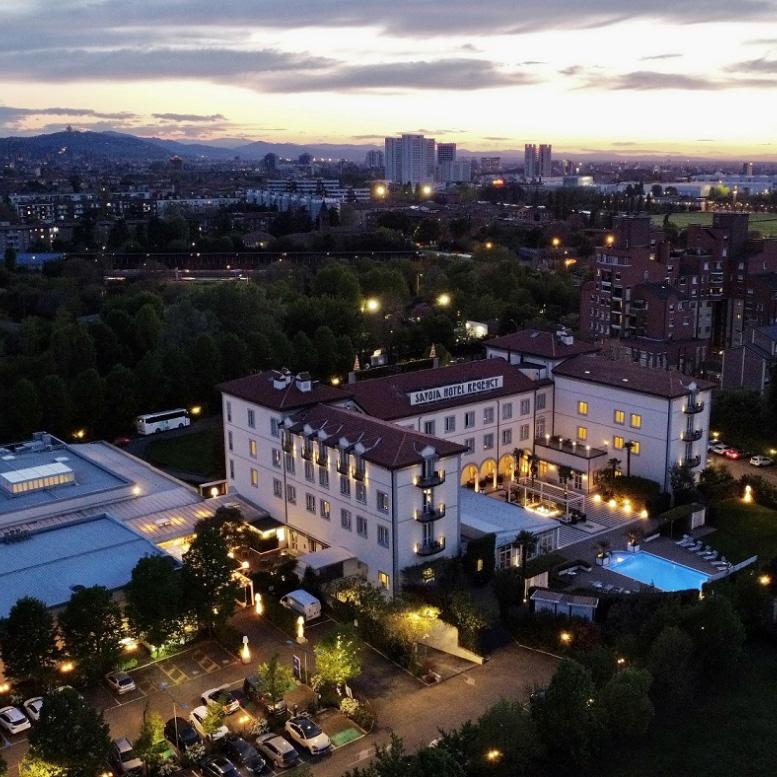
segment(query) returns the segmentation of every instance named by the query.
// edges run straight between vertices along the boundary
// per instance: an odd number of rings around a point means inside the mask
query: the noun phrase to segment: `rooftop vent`
[[[573,345],[574,341],[574,337],[571,331],[565,328],[561,328],[556,331],[556,337],[561,344],[569,346]]]
[[[282,370],[273,374],[273,388],[277,390],[282,390],[286,388],[291,384],[293,377],[289,370],[284,367]]]
[[[307,372],[302,372],[296,375],[296,385],[297,389],[303,392],[308,392],[312,391],[312,380],[310,374]]]

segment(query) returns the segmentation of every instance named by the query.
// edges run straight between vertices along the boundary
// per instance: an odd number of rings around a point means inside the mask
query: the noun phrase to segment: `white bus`
[[[136,429],[139,435],[145,435],[177,428],[182,428],[190,425],[191,421],[187,410],[182,408],[173,410],[142,415],[136,418]]]

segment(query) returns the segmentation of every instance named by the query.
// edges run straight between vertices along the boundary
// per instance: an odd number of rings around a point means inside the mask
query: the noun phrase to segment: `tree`
[[[76,375],[71,385],[71,394],[73,405],[74,422],[79,426],[92,429],[103,415],[105,403],[105,397],[103,380],[95,368],[90,368]]]
[[[693,607],[688,616],[688,624],[696,646],[696,655],[702,667],[709,675],[719,676],[734,672],[738,667],[743,656],[743,648],[746,634],[743,624],[730,599],[720,595],[707,597]]]
[[[323,637],[314,648],[314,653],[316,657],[316,674],[322,684],[336,687],[344,684],[361,673],[361,660],[360,656],[361,648],[355,634],[350,627],[340,626]]]
[[[651,644],[647,659],[647,667],[653,678],[652,692],[656,701],[670,708],[682,706],[690,700],[694,673],[693,662],[694,645],[692,639],[679,627],[670,625],[664,627]]]
[[[127,602],[126,613],[131,631],[137,636],[156,647],[162,646],[180,631],[184,614],[183,591],[181,583],[181,573],[175,566],[170,557],[158,555],[141,558],[133,570],[131,579],[125,589],[125,595]]]
[[[695,489],[695,480],[693,470],[685,463],[680,464],[676,463],[670,467],[668,472],[670,483],[670,487],[674,498],[675,504],[682,504],[692,501],[693,494]]]
[[[147,703],[143,715],[143,721],[137,738],[134,743],[134,750],[138,757],[142,759],[145,764],[147,774],[157,774],[160,767],[164,762],[168,748],[164,733],[164,723],[162,718],[158,713],[149,711]]]
[[[193,381],[199,402],[208,405],[215,399],[215,387],[221,379],[221,357],[213,337],[208,334],[201,334],[196,340],[191,350],[191,358]]]
[[[50,374],[43,379],[40,389],[40,395],[42,411],[42,428],[60,438],[66,438],[72,431],[72,412],[70,396],[64,379],[57,374]]]
[[[121,651],[121,642],[123,631],[121,610],[108,589],[102,586],[93,586],[74,592],[59,619],[59,623],[68,653],[77,661],[80,670],[86,677],[93,678],[115,667]]]
[[[337,340],[331,328],[327,326],[320,326],[315,330],[313,341],[313,346],[316,353],[317,361],[315,368],[316,373],[322,380],[326,380],[338,373],[338,345]]]
[[[28,753],[22,760],[19,766],[19,774],[28,777],[66,777],[66,771],[61,767],[39,758],[35,757]]]
[[[102,428],[111,434],[125,433],[132,428],[133,421],[138,411],[137,388],[137,379],[134,372],[121,364],[117,364],[110,371],[105,379],[105,393],[109,400],[106,417],[103,422]]]
[[[293,675],[291,669],[279,662],[279,655],[275,652],[268,661],[258,666],[259,691],[272,703],[279,701],[287,691],[294,687]]]
[[[162,322],[154,305],[150,303],[145,303],[137,312],[134,317],[134,328],[136,351],[141,355],[153,350],[158,344],[162,328]]]
[[[103,772],[110,745],[109,729],[102,716],[73,689],[65,688],[44,696],[40,720],[29,732],[30,756],[63,769],[67,777],[95,777]]]
[[[612,676],[602,690],[600,698],[610,733],[616,738],[625,737],[633,738],[641,736],[646,732],[655,712],[648,693],[653,679],[647,669],[627,668]]]
[[[56,627],[51,613],[43,602],[31,597],[24,597],[15,603],[8,616],[2,623],[0,634],[0,648],[6,676],[15,681],[33,680],[37,685],[44,685],[48,679],[58,656]]]
[[[222,368],[222,376],[224,380],[230,380],[234,378],[241,377],[248,373],[251,359],[249,349],[243,340],[235,334],[230,332],[219,339],[219,348],[221,356]]]
[[[9,272],[15,272],[17,265],[17,254],[15,249],[11,247],[6,247],[4,254],[4,263],[5,269]]]
[[[206,735],[211,736],[224,726],[226,715],[223,705],[208,705],[205,717],[203,718],[202,725]]]
[[[501,620],[506,620],[509,613],[510,607],[521,602],[523,598],[524,578],[519,567],[508,567],[496,571],[492,578],[491,583],[498,606]]]
[[[315,349],[313,343],[306,333],[299,330],[293,339],[293,359],[291,369],[296,372],[305,371],[311,371],[316,368],[317,360]]]
[[[226,622],[234,610],[239,588],[233,577],[235,569],[234,561],[228,555],[229,549],[218,527],[211,524],[199,522],[197,526],[196,536],[183,558],[183,587],[189,604],[201,625],[212,627]]]
[[[14,384],[9,397],[9,408],[11,412],[8,421],[11,427],[11,434],[14,439],[22,439],[29,436],[32,432],[40,430],[42,419],[42,413],[38,393],[33,382],[23,377]]]

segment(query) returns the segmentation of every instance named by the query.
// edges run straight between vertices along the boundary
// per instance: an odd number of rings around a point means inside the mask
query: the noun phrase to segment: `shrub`
[[[349,718],[361,728],[369,733],[375,722],[375,715],[371,708],[366,704],[352,698],[345,697],[340,700],[340,710]]]

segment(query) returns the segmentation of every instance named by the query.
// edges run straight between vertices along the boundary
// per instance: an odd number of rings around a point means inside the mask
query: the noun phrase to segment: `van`
[[[300,614],[308,621],[320,617],[321,613],[321,604],[318,599],[302,589],[298,589],[281,597],[280,601],[281,605]]]

